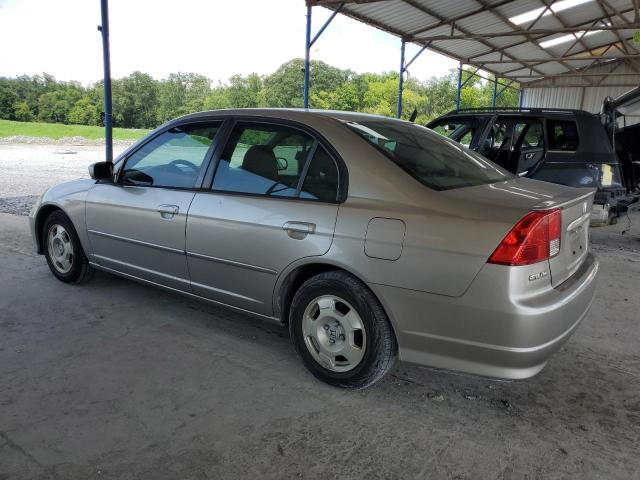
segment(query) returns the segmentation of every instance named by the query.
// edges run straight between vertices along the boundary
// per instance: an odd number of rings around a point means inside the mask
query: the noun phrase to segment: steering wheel
[[[283,171],[287,169],[288,167],[288,162],[286,158],[280,157],[276,157],[278,171]]]
[[[178,159],[169,163],[170,166],[174,166],[177,167],[180,165],[186,166],[188,168],[192,170],[196,173],[199,173],[200,169],[200,168],[191,162],[183,159]]]

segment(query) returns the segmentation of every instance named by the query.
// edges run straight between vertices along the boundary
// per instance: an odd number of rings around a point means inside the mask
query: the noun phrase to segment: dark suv
[[[579,110],[517,109],[466,109],[456,110],[430,122],[427,126],[437,132],[463,144],[517,175],[577,187],[597,187],[594,215],[601,217],[604,222],[628,205],[627,192],[635,188],[635,179],[624,177],[625,169],[613,147],[601,116]]]

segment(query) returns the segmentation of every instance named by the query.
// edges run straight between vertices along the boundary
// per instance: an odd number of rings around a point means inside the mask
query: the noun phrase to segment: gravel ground
[[[53,279],[42,257],[33,254],[25,217],[0,213],[0,438],[0,479],[129,479],[322,478],[537,479],[640,479],[640,326],[640,213],[630,214],[631,229],[624,218],[617,225],[592,230],[592,248],[602,264],[594,305],[582,325],[539,375],[526,381],[502,382],[399,363],[385,380],[365,392],[346,392],[323,385],[305,371],[292,349],[284,329],[99,272],[84,286],[69,286]],[[37,178],[32,189],[27,178],[9,180],[3,195],[13,198],[33,194],[87,166],[73,155],[59,177]]]
[[[0,211],[7,213],[14,213],[11,209],[11,204],[15,204],[19,210],[22,204],[16,198],[31,196],[38,196],[51,186],[58,183],[82,177],[88,177],[87,167],[93,163],[104,160],[104,146],[96,145],[50,144],[19,144],[9,143],[0,145],[0,195]],[[123,151],[131,142],[114,145],[114,156]],[[6,198],[15,199],[10,201]]]

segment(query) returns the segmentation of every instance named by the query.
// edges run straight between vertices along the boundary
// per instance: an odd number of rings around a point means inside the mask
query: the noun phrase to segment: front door
[[[338,207],[337,200],[339,178],[336,162],[310,134],[289,126],[260,123],[237,123],[218,162],[211,191],[197,193],[190,208],[187,223],[187,256],[193,292],[216,301],[266,315],[272,314],[272,296],[278,274],[290,264],[300,258],[322,255],[328,251],[332,243]]]
[[[195,187],[202,177],[202,172],[213,146],[213,141],[220,125],[202,123],[171,128],[153,137],[125,159],[116,183],[97,183],[88,193],[86,204],[87,227],[92,249],[92,260],[100,266],[162,285],[186,291],[190,288],[185,252],[185,233],[187,212],[195,194]]]

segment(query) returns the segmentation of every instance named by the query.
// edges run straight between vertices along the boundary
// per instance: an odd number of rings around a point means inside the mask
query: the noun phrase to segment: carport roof
[[[530,85],[534,82],[559,76],[573,77],[583,86],[596,85],[606,74],[600,73],[596,76],[586,70],[595,65],[610,65],[610,75],[623,63],[629,64],[635,72],[639,72],[640,48],[633,40],[634,33],[640,30],[639,0],[306,0],[309,6],[323,6],[398,36],[406,41],[421,45],[467,64],[492,73],[498,77]]]

